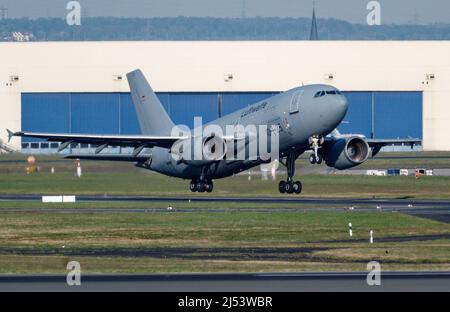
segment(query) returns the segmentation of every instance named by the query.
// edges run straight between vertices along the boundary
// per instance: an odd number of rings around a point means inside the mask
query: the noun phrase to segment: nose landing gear
[[[323,159],[322,155],[318,154],[318,155],[311,154],[309,158],[310,163],[313,164],[318,164],[318,165],[322,164],[323,160]]]
[[[321,146],[324,142],[324,138],[321,136],[312,136],[309,140],[310,145],[313,150],[313,154],[310,155],[309,160],[311,164],[316,164],[320,165],[323,161],[323,157],[319,152],[320,144]]]
[[[286,166],[288,174],[287,181],[280,181],[279,186],[279,192],[283,194],[285,193],[290,194],[300,194],[302,190],[302,185],[300,181],[293,182],[293,178],[295,174],[295,162],[298,156],[298,154],[293,151],[292,151],[288,153],[286,160]]]

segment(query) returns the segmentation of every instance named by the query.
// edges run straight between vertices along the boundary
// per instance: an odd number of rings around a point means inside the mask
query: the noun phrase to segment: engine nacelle
[[[366,140],[360,137],[356,137],[340,138],[336,139],[328,143],[323,154],[325,160],[327,165],[331,167],[335,168],[339,170],[343,170],[351,168],[359,165],[365,162],[368,158],[370,154],[370,148]]]
[[[180,141],[175,143],[171,149],[171,153],[174,159],[177,163],[183,163],[198,167],[202,167],[211,164],[212,161],[219,161],[225,158],[227,147],[226,141],[221,137],[212,135],[203,139],[202,137],[193,138],[189,141]]]

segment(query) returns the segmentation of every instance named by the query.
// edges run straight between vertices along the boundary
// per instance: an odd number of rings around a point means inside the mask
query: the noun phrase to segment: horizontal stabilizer
[[[69,159],[92,160],[111,161],[134,162],[144,162],[151,158],[151,155],[145,155],[145,154],[137,156],[130,155],[116,154],[105,154],[101,155],[89,154],[71,154],[64,157],[65,159]]]
[[[8,137],[8,143],[9,143],[14,135],[14,132],[9,129],[7,129]]]

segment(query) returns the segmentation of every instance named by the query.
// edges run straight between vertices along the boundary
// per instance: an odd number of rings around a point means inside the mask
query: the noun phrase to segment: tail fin
[[[174,124],[168,115],[166,111],[145,78],[141,70],[136,70],[127,74],[128,81],[134,106],[136,111],[140,127],[142,134],[151,135],[170,135],[173,128]]]

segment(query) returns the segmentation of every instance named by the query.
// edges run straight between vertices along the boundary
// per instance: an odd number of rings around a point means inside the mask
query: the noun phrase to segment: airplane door
[[[301,97],[303,93],[303,89],[302,91],[297,92],[293,95],[290,106],[290,114],[294,114],[299,112]]]

